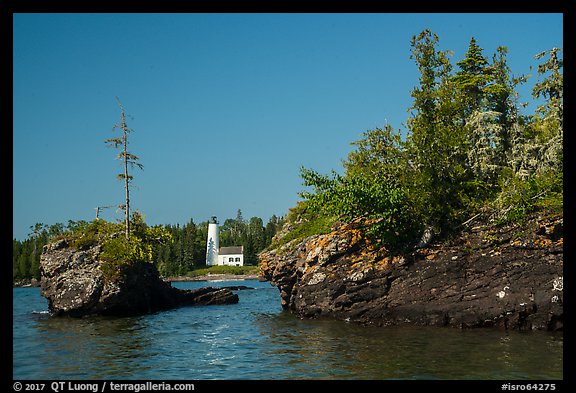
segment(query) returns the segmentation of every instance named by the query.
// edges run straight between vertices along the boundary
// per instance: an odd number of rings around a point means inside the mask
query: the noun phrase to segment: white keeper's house
[[[243,254],[243,246],[219,247],[219,231],[217,217],[213,216],[209,221],[207,242],[206,261],[207,266],[219,265],[238,266],[243,266],[244,259]]]
[[[231,247],[219,247],[219,265],[243,266],[243,246],[235,246]]]

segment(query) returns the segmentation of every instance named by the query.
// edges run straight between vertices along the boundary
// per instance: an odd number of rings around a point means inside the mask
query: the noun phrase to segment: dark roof
[[[243,246],[233,246],[231,247],[220,247],[219,251],[219,255],[241,254],[243,254]]]

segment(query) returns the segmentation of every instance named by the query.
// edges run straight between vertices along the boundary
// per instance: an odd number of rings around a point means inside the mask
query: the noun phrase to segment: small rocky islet
[[[105,262],[99,258],[102,246],[97,244],[83,250],[78,250],[71,246],[67,240],[63,239],[44,246],[40,262],[41,282],[40,280],[41,293],[48,301],[48,307],[51,314],[57,316],[83,317],[89,315],[105,315],[124,316],[139,315],[184,306],[233,304],[238,302],[238,295],[228,288],[207,287],[187,290],[183,290],[172,287],[170,283],[163,280],[153,264],[145,262],[135,262],[124,267],[120,274],[106,274]]]

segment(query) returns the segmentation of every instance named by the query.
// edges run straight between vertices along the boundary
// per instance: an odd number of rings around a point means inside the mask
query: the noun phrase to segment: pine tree
[[[517,94],[515,90],[516,85],[525,81],[525,77],[513,78],[506,59],[508,51],[506,47],[501,46],[497,48],[497,53],[493,55],[491,64],[484,56],[474,37],[472,37],[465,58],[456,63],[460,69],[452,79],[458,92],[461,105],[459,122],[463,124],[466,135],[467,156],[466,167],[473,179],[479,187],[478,191],[484,190],[488,192],[496,185],[499,172],[508,165],[507,161],[511,148],[511,134],[513,125],[517,119],[517,109],[515,101]]]
[[[549,59],[538,66],[538,73],[541,77],[550,74],[534,85],[532,92],[533,97],[537,99],[542,97],[546,102],[538,107],[537,112],[542,116],[544,120],[550,122],[553,130],[563,130],[563,76],[562,72],[563,64],[563,59],[559,59],[558,54],[562,50],[558,48],[554,48],[548,51],[544,51],[534,57],[538,60],[549,54]]]
[[[28,254],[23,253],[19,257],[17,262],[18,266],[18,277],[21,279],[28,279],[30,276],[30,268],[31,264],[30,259]]]
[[[469,44],[468,50],[463,59],[456,63],[460,69],[453,78],[456,86],[460,91],[464,101],[464,120],[475,111],[480,111],[483,99],[485,95],[485,88],[492,79],[493,69],[489,64],[487,60],[482,53],[483,48],[478,46],[474,37],[472,37]]]
[[[493,75],[492,82],[485,89],[488,102],[488,106],[487,110],[497,112],[497,123],[500,127],[499,132],[496,136],[499,140],[499,144],[495,146],[496,151],[495,154],[496,164],[502,167],[507,165],[508,160],[512,147],[511,134],[515,123],[519,121],[518,96],[516,89],[517,86],[526,82],[528,77],[521,75],[517,77],[512,76],[511,70],[507,63],[506,56],[509,50],[505,47],[501,46],[497,48],[497,53],[493,55],[492,62]]]
[[[249,239],[252,243],[254,247],[256,253],[262,250],[266,247],[265,240],[265,230],[262,219],[258,217],[252,217],[249,222],[248,227],[248,231]]]

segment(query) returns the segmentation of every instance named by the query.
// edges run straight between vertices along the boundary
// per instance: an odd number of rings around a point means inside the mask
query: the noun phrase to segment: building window
[[[234,262],[234,258],[232,257],[230,257],[229,260],[229,262]]]
[[[236,257],[235,260],[235,262],[240,262],[240,257]]]

